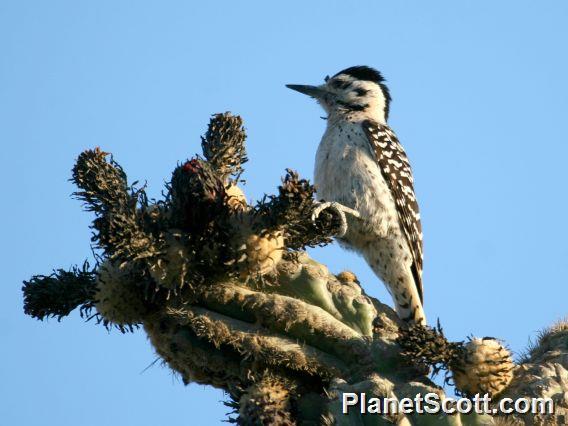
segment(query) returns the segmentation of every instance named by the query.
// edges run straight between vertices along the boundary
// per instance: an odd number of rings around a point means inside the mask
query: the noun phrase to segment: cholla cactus
[[[530,413],[516,415],[516,419],[522,424],[535,424],[539,425],[560,424],[568,420],[568,321],[565,319],[544,330],[540,333],[535,343],[530,345],[526,353],[520,360],[511,383],[501,395],[501,397],[517,398],[521,397],[528,398],[550,398],[554,403],[554,414],[547,413],[534,415]]]
[[[127,332],[141,325],[161,359],[187,383],[194,382],[222,388],[229,394],[238,425],[269,424],[335,424],[366,425],[370,424],[435,425],[487,424],[487,417],[472,416],[378,415],[374,418],[340,414],[341,391],[365,391],[370,396],[386,396],[398,399],[433,392],[444,395],[427,377],[431,367],[450,370],[459,389],[465,394],[486,390],[503,395],[541,395],[544,382],[547,394],[555,394],[560,404],[565,402],[568,361],[565,325],[546,333],[517,370],[508,388],[512,367],[508,353],[494,340],[472,339],[468,344],[448,342],[441,330],[418,326],[407,328],[390,308],[367,296],[351,272],[332,274],[327,267],[311,259],[301,249],[329,243],[334,234],[345,227],[343,218],[332,209],[321,212],[314,223],[314,186],[289,169],[275,195],[249,205],[238,182],[245,160],[243,120],[227,113],[214,116],[202,141],[204,159],[197,156],[175,167],[163,201],[149,202],[143,190],[129,186],[124,170],[107,154],[98,149],[82,152],[73,170],[73,180],[79,189],[75,194],[95,216],[93,241],[99,252],[99,264],[33,277],[24,283],[24,312],[41,320],[52,315],[60,319],[76,308],[85,316]]]
[[[487,337],[481,338],[471,338],[467,343],[459,342],[450,342],[446,339],[440,326],[436,329],[420,325],[416,325],[401,332],[398,341],[403,349],[402,355],[408,362],[428,368],[432,367],[435,374],[442,370],[447,370],[446,382],[453,381],[458,392],[463,395],[473,397],[476,393],[481,395],[488,394],[494,398],[507,387],[513,378],[514,364],[509,351],[496,339]]]

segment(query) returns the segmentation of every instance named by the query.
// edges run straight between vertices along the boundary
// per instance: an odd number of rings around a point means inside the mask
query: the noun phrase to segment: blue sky
[[[225,417],[222,392],[197,385],[184,386],[159,364],[146,369],[156,358],[142,331],[126,336],[82,321],[77,314],[58,322],[40,323],[22,314],[21,280],[57,267],[66,268],[89,257],[90,217],[69,195],[74,189],[68,180],[75,157],[84,149],[98,146],[113,153],[132,180],[147,180],[150,195],[158,197],[176,162],[199,152],[199,139],[211,114],[228,110],[243,115],[248,132],[247,196],[254,199],[274,191],[287,166],[311,178],[314,154],[325,125],[317,104],[283,87],[287,83],[314,83],[348,66],[367,63],[385,74],[393,97],[390,123],[405,146],[414,169],[425,234],[425,309],[431,323],[439,317],[449,337],[460,341],[469,335],[501,337],[518,353],[536,331],[567,314],[568,280],[566,276],[568,233],[565,220],[567,171],[568,63],[568,4],[564,1],[357,1],[214,2],[22,1],[0,2],[0,143],[2,147],[0,179],[4,202],[0,214],[3,283],[0,289],[0,424],[37,425],[218,425]],[[391,304],[387,293],[361,259],[332,246],[311,251],[313,256],[338,272],[346,267],[355,271],[369,293]]]

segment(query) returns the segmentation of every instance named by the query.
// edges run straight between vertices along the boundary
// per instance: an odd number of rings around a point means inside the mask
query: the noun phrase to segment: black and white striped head
[[[324,84],[318,86],[298,85],[287,85],[287,87],[315,98],[329,115],[342,114],[352,112],[360,112],[364,115],[379,122],[386,122],[388,118],[391,96],[383,78],[379,71],[367,66],[354,66],[341,71],[331,77],[326,77]]]

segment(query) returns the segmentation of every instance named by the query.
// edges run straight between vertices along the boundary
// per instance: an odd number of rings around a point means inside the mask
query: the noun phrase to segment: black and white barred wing
[[[423,253],[422,230],[418,204],[414,192],[413,177],[411,167],[405,152],[394,132],[386,125],[376,123],[372,121],[364,121],[363,127],[383,176],[387,183],[394,198],[400,223],[413,256],[412,271],[422,304],[423,300],[422,271],[423,267]]]

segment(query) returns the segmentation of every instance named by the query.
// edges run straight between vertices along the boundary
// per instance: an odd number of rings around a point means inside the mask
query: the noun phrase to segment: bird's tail
[[[401,319],[410,324],[419,324],[426,325],[426,318],[421,297],[414,277],[409,266],[405,265],[401,262],[384,260],[384,257],[378,259],[370,259],[367,255],[365,257],[368,263],[376,274],[386,286],[394,302],[396,312]]]
[[[417,292],[415,294],[411,294],[411,297],[407,299],[397,299],[393,294],[393,299],[395,303],[395,309],[399,317],[404,321],[410,324],[416,324],[425,325],[427,324],[426,317],[421,300],[420,299]]]

